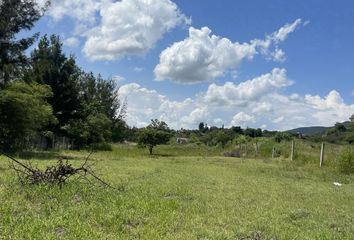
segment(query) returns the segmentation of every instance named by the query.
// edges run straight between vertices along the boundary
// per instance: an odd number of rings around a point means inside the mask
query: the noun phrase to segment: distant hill
[[[290,130],[289,130],[286,132],[297,134],[295,133],[301,132],[303,134],[308,135],[312,135],[321,134],[325,133],[326,130],[330,128],[330,127],[317,126],[314,126],[310,127],[306,127],[298,128]]]

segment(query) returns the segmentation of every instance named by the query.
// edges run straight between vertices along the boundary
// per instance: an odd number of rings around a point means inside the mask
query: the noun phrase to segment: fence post
[[[320,167],[322,167],[324,163],[324,153],[325,145],[323,142],[321,146],[320,162]]]
[[[295,160],[294,159],[295,146],[295,142],[296,141],[292,140],[291,155],[291,161]]]
[[[272,152],[272,158],[276,157],[275,156],[275,147],[273,147]]]

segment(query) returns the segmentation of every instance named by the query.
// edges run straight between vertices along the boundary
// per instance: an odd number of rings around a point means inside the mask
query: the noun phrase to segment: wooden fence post
[[[296,141],[292,140],[291,155],[291,161],[295,160],[294,159],[295,146],[295,142]]]
[[[276,157],[275,156],[275,147],[273,147],[272,152],[272,158]]]
[[[321,146],[320,162],[320,167],[322,167],[324,163],[324,153],[325,145],[323,142]]]

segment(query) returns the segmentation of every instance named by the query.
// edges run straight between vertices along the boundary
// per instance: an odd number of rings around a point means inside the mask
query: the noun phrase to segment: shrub
[[[98,151],[112,151],[112,145],[108,143],[104,142],[100,143],[95,143],[90,145],[92,146],[90,146],[93,150]]]
[[[341,155],[339,159],[339,163],[338,167],[340,172],[346,174],[353,174],[354,172],[354,150],[352,149],[346,149]]]

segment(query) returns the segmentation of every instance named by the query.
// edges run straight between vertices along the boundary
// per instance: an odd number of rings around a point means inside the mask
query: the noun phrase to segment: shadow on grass
[[[16,155],[21,159],[28,160],[34,159],[45,160],[53,160],[66,159],[70,160],[75,158],[67,156],[66,156],[59,153],[60,152],[52,151],[22,151],[24,152],[20,152]]]
[[[178,155],[170,154],[156,153],[154,153],[148,156],[155,157],[173,157]]]

